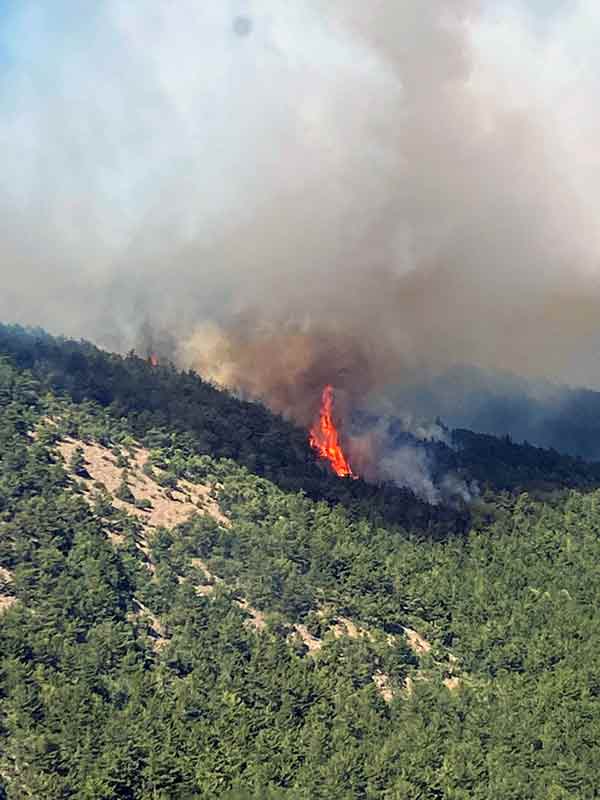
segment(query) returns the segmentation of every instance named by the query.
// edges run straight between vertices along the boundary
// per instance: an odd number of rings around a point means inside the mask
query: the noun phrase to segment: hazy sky
[[[106,0],[100,4],[68,0],[0,0],[0,145],[4,160],[0,188],[0,318],[45,326],[121,349],[140,344],[147,331],[181,360],[302,414],[302,395],[327,378],[359,393],[401,375],[404,366],[438,369],[463,362],[600,387],[599,149],[600,5],[592,0],[479,2],[475,0],[228,0]]]

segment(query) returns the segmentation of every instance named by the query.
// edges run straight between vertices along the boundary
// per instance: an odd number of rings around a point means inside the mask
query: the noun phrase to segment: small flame
[[[333,388],[330,384],[323,389],[321,407],[318,419],[311,428],[309,441],[311,446],[321,457],[329,462],[334,472],[339,476],[356,478],[344,453],[339,440],[339,435],[333,419]]]
[[[149,362],[152,367],[158,367],[159,363],[159,359],[156,353],[151,353],[149,357]]]

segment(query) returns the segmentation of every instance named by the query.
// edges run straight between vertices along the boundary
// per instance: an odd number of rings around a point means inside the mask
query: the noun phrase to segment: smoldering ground
[[[433,373],[462,362],[598,387],[598,180],[596,92],[600,11],[591,0],[569,3],[537,17],[524,3],[489,4],[468,0],[410,2],[347,0],[233,0],[221,3],[156,0],[150,7],[128,0],[109,0],[91,10],[70,0],[10,2],[1,23],[3,181],[0,190],[2,266],[1,317],[89,338],[115,349],[141,348],[147,330],[182,364],[253,395],[304,424],[313,416],[323,382],[332,382],[350,407],[410,372]]]

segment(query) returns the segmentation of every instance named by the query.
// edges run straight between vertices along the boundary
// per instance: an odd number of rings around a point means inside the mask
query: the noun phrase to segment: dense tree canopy
[[[315,465],[300,433],[262,408],[241,402],[167,366],[154,371],[141,360],[107,355],[88,345],[57,341],[39,332],[2,329],[0,370],[0,798],[124,800],[214,798],[381,798],[385,800],[571,800],[596,797],[600,780],[600,583],[600,497],[597,467],[555,453],[467,432],[455,432],[457,449],[448,454],[482,482],[482,496],[469,511],[431,510],[404,491],[330,479]],[[211,487],[205,502],[218,504],[222,519],[202,510],[176,525],[149,530],[133,478],[141,444],[150,452],[142,473],[181,504],[194,486]],[[85,449],[91,442],[111,454],[119,483],[113,494],[94,477]],[[59,444],[73,441],[72,456],[63,459]]]

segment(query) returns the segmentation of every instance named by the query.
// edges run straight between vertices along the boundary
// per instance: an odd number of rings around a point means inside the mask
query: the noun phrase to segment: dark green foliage
[[[173,489],[177,489],[178,479],[175,474],[169,472],[165,472],[161,474],[156,476],[156,482],[161,486],[165,488]]]
[[[79,477],[88,478],[90,477],[86,467],[83,448],[77,447],[73,452],[69,462],[69,470],[75,475]]]
[[[130,463],[128,459],[119,451],[118,455],[116,457],[115,462],[116,466],[122,469],[126,469],[130,467]]]
[[[233,459],[288,491],[303,491],[311,498],[344,505],[356,516],[366,517],[376,522],[396,523],[437,533],[464,532],[469,524],[468,510],[430,506],[417,498],[408,490],[389,485],[381,487],[335,477],[316,461],[305,432],[256,403],[244,402],[202,380],[193,372],[180,373],[170,366],[153,367],[132,353],[125,358],[102,351],[88,343],[56,339],[42,331],[0,325],[0,353],[6,353],[19,368],[28,369],[37,380],[39,391],[51,390],[57,395],[70,398],[95,415],[99,404],[116,422],[126,421],[120,443],[126,445],[133,435],[152,448],[172,446],[174,438],[186,453],[206,453],[218,458]],[[78,435],[76,424],[63,423],[63,434]],[[91,434],[98,439],[100,430]]]
[[[121,501],[134,504],[136,501],[135,497],[131,490],[129,486],[128,477],[128,473],[124,470],[122,477],[122,479],[115,493],[115,497]]]
[[[555,487],[591,488],[600,485],[600,463],[588,464],[580,458],[563,455],[554,450],[546,450],[527,444],[516,444],[507,436],[503,438],[473,433],[465,430],[453,431],[453,440],[458,449],[457,466],[467,468],[470,475],[498,490],[531,489],[542,490]]]
[[[245,798],[307,800],[430,800],[592,800],[600,784],[600,492],[569,492],[563,457],[461,434],[461,456],[489,471],[506,491],[497,492],[491,480],[469,531],[450,537],[442,517],[420,517],[411,505],[404,527],[384,525],[385,513],[364,513],[363,499],[333,505],[252,472],[200,443],[200,429],[166,428],[155,418],[140,427],[133,407],[114,415],[115,388],[105,373],[113,358],[98,354],[97,372],[87,364],[95,351],[47,340],[42,334],[28,365],[25,348],[11,355],[46,376],[39,384],[29,373],[0,361],[0,565],[10,577],[1,579],[0,595],[18,600],[0,615],[0,797],[97,800]],[[170,477],[209,484],[230,525],[200,515],[173,530],[158,529],[149,541],[153,572],[140,545],[144,534],[139,519],[111,507],[108,494],[95,486],[90,502],[74,489],[52,445],[67,434],[131,451],[133,433],[153,443],[152,463]],[[130,380],[131,398],[138,396],[134,376],[145,368],[134,359],[115,360],[115,379]],[[430,654],[417,656],[404,642],[404,625],[421,632],[433,646]],[[514,492],[518,475],[549,476],[551,486],[530,494]],[[300,622],[324,644],[310,656],[293,631]],[[370,635],[334,637],[330,629],[345,616]],[[195,592],[206,579],[199,558],[222,580],[209,598]],[[266,630],[255,632],[240,597],[266,614]],[[572,471],[581,486],[593,485],[597,469],[578,462]],[[375,680],[383,674],[396,697],[388,704],[378,692]],[[373,505],[398,502],[400,495],[373,488]],[[49,383],[61,383],[78,402],[46,393]],[[460,686],[449,692],[442,679],[458,673]],[[165,385],[180,378],[168,368],[159,368]],[[41,418],[51,416],[57,431],[49,436]],[[79,395],[81,380],[99,396]],[[119,533],[123,543],[114,546],[107,534]],[[77,451],[69,467],[84,467]],[[412,692],[402,689],[410,676]]]

